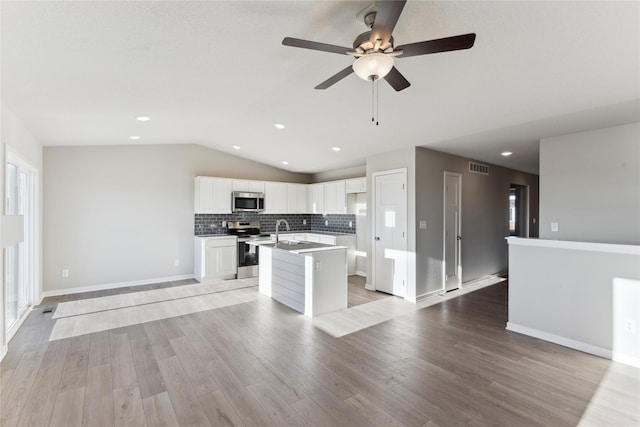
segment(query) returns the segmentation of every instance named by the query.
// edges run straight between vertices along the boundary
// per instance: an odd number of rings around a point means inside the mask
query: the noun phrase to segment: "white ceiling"
[[[399,94],[380,81],[379,127],[371,124],[371,84],[352,75],[323,92],[312,88],[351,63],[352,57],[281,46],[281,40],[287,36],[346,46],[367,27],[354,16],[371,2],[339,1],[181,1],[171,2],[136,1],[1,2],[2,103],[15,113],[44,145],[76,145],[196,143],[296,172],[312,173],[365,164],[365,156],[411,146],[423,146],[537,174],[539,138],[640,120],[640,2],[408,1],[393,34],[397,45],[472,32],[477,33],[476,45],[469,50],[397,59],[396,66],[413,85]],[[134,119],[143,113],[153,118],[145,124]],[[515,153],[507,159],[498,154],[506,149]],[[274,128],[275,121],[288,125],[283,131]],[[334,144],[343,147],[339,154],[329,150]],[[130,134],[143,136],[137,143],[129,140]]]

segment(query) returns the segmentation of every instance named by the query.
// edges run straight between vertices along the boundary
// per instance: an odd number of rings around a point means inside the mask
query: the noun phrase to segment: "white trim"
[[[371,285],[369,283],[365,283],[365,288],[366,290],[375,291],[375,288]]]
[[[531,328],[510,322],[507,322],[506,330],[519,333],[567,347],[608,359],[612,359],[613,353],[611,350],[603,348],[579,341]]]
[[[355,274],[356,275],[363,277],[367,277],[366,271],[356,271]]]
[[[431,298],[436,297],[440,294],[442,290],[438,289],[439,290],[432,291],[422,294],[418,296],[414,299],[406,299],[407,301],[417,303],[424,301]]]
[[[613,352],[612,359],[612,360],[628,365],[638,368],[640,368],[640,358],[627,355],[616,352]]]
[[[174,276],[141,280],[126,282],[120,282],[116,283],[96,285],[81,287],[51,290],[42,292],[42,299],[47,297],[72,294],[87,292],[97,291],[127,287],[144,285],[167,282],[191,279],[195,277],[192,273],[187,275]],[[38,303],[41,304],[42,300]]]
[[[506,237],[507,241],[509,245],[514,245],[540,247],[559,249],[579,250],[584,251],[611,253],[635,255],[640,255],[640,246],[634,245],[609,244],[605,243],[567,241],[557,240],[549,240],[530,238]]]
[[[0,345],[0,363],[6,355],[7,353],[7,347],[3,345]]]

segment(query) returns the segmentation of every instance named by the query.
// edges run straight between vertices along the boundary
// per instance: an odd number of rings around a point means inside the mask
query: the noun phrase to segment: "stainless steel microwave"
[[[232,204],[233,212],[260,212],[264,211],[264,193],[250,192],[245,192],[234,191],[232,194]]]

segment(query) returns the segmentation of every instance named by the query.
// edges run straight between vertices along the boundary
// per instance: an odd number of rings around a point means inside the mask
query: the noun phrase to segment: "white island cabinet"
[[[259,242],[252,243],[260,246],[259,287],[260,292],[307,316],[312,317],[342,309],[347,307],[347,266],[346,247],[307,242],[289,245],[285,243],[274,248],[274,243]]]

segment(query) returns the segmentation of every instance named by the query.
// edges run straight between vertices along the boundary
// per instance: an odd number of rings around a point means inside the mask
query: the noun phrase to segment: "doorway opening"
[[[528,237],[529,235],[528,223],[529,213],[529,190],[528,186],[512,184],[510,187],[509,196],[509,236],[514,237]]]
[[[444,176],[444,233],[443,252],[444,266],[443,270],[444,278],[444,291],[447,292],[461,288],[462,284],[461,241],[462,240],[461,229],[462,175],[455,173],[445,171]]]

